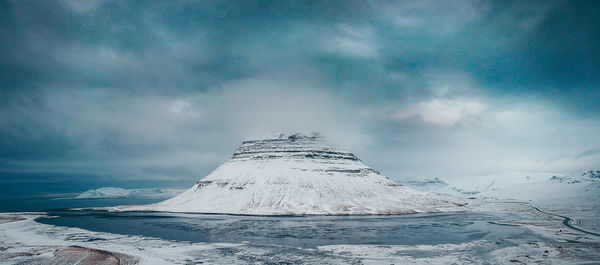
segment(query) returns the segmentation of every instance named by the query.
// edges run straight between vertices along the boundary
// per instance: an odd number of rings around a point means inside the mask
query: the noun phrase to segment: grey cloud
[[[576,155],[575,154],[575,158],[580,158],[592,156],[596,156],[600,154],[600,148],[595,148],[597,149],[593,149],[587,150]]]
[[[457,175],[506,170],[566,171],[597,166],[597,155],[584,155],[580,162],[569,159],[543,164],[546,157],[577,153],[597,144],[600,62],[597,49],[600,24],[594,19],[600,5],[593,1],[532,1],[528,2],[468,1],[394,1],[376,2],[354,1],[177,1],[0,1],[0,35],[0,168],[7,178],[25,177],[27,172],[60,176],[105,176],[110,182],[144,178],[194,180],[224,161],[243,138],[278,131],[318,131],[355,152],[369,164],[392,176],[407,174]]]

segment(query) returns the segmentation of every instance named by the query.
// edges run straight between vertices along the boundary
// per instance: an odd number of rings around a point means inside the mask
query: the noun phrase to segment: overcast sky
[[[99,186],[189,186],[227,160],[243,139],[275,132],[318,132],[355,154],[367,164],[392,178],[425,176],[453,178],[510,171],[567,173],[600,168],[600,3],[596,1],[244,1],[85,1],[1,0],[0,5],[0,179],[4,187],[44,183],[38,190],[47,192],[93,188]]]

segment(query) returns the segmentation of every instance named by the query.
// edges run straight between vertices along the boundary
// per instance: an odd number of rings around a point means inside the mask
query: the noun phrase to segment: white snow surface
[[[351,214],[400,214],[465,210],[461,203],[457,203],[446,197],[416,190],[398,184],[365,165],[351,153],[327,145],[321,136],[315,134],[308,136],[300,134],[280,135],[275,137],[244,141],[229,160],[180,195],[162,202],[146,205],[113,207],[109,210],[124,211],[158,211],[268,215]]]

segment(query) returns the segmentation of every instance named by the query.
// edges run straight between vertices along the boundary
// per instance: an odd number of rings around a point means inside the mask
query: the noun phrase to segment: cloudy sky
[[[35,185],[35,192],[79,191],[102,186],[141,187],[156,186],[187,187],[228,159],[241,140],[274,132],[318,132],[354,153],[368,165],[393,178],[425,176],[455,178],[509,171],[566,173],[600,168],[600,4],[596,1],[318,1],[129,1],[97,0],[89,1],[1,0],[0,9],[0,183],[5,191],[18,192]]]

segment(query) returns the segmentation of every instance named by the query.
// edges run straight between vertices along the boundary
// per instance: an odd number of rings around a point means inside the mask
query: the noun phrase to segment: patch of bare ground
[[[12,216],[4,215],[0,215],[0,224],[5,223],[7,223],[17,221],[26,220],[26,218],[18,216]]]
[[[76,246],[63,247],[61,246],[46,246],[42,247],[29,248],[23,251],[11,252],[9,248],[3,248],[0,252],[0,260],[12,262],[20,264],[53,265],[66,265],[70,264],[89,265],[129,265],[136,264],[140,261],[135,257],[120,253],[113,252]]]
[[[600,264],[600,243],[566,242],[530,242],[532,243],[523,244],[513,247],[509,247],[493,251],[493,257],[492,264],[581,264]]]
[[[558,256],[559,258],[574,259],[581,262],[586,261],[593,262],[593,264],[600,264],[600,243],[592,243],[570,242],[552,242],[548,244],[552,246],[560,253]]]

